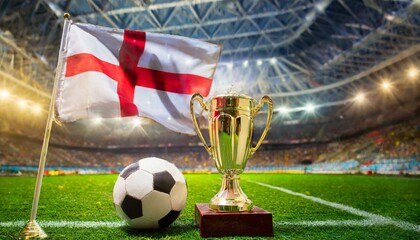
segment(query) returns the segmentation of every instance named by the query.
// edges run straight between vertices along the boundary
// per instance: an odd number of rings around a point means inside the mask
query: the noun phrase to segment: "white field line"
[[[274,222],[275,227],[276,226],[286,226],[290,225],[297,226],[303,226],[307,227],[316,226],[314,227],[323,226],[348,226],[365,227],[374,226],[389,225],[381,222],[377,222],[370,219],[365,219],[367,220],[334,220],[316,221],[312,221],[290,222]]]
[[[364,222],[369,225],[394,225],[398,227],[406,230],[410,230],[420,232],[420,225],[416,225],[405,221],[396,220],[376,214],[371,213],[345,205],[337,203],[324,200],[316,197],[310,196],[300,193],[294,192],[290,190],[284,188],[271,185],[255,181],[249,181],[257,184],[263,186],[284,192],[288,194],[297,196],[325,205],[356,215],[368,218],[366,220],[358,221],[352,221],[354,220],[346,221],[325,221],[305,222],[301,222],[304,226],[319,223],[318,225],[312,225],[315,226],[328,225],[328,222],[334,223],[339,222],[343,225],[347,223],[351,225],[356,225],[362,222]]]
[[[45,221],[41,220],[36,222],[41,226],[48,228],[60,228],[64,227],[71,228],[95,228],[99,227],[110,228],[116,228],[126,226],[126,223],[123,221],[67,221],[63,220],[53,221]],[[0,227],[22,227],[22,228],[26,225],[28,221],[15,221],[13,222],[0,222]],[[191,222],[185,222],[177,221],[172,224],[175,226],[191,226],[195,223]]]
[[[352,226],[365,227],[372,226],[389,225],[385,222],[379,222],[369,219],[366,220],[337,220],[315,221],[288,222],[273,222],[274,226],[304,226],[308,227],[315,226]],[[99,227],[114,228],[125,226],[125,223],[121,221],[62,221],[38,221],[39,225],[46,228],[59,228],[63,227],[72,228],[95,228]],[[18,227],[22,228],[26,225],[27,221],[15,221],[13,222],[0,222],[0,227],[6,228],[9,227]],[[194,222],[185,222],[177,221],[172,224],[175,226],[194,226]]]
[[[75,228],[87,228],[104,227],[113,228],[120,227],[125,225],[125,223],[121,221],[66,221],[61,220],[57,221],[37,221],[39,225],[43,227],[47,227],[58,228],[62,227]],[[0,227],[24,227],[27,223],[27,221],[16,221],[12,222],[0,222]]]

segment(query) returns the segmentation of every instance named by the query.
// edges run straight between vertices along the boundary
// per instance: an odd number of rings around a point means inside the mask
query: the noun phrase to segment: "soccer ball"
[[[185,206],[187,197],[187,185],[184,177],[177,167],[173,164],[165,160],[154,157],[142,159],[126,167],[120,174],[115,184],[113,191],[113,201],[117,214],[132,227],[138,229],[154,229],[167,227],[176,220]]]

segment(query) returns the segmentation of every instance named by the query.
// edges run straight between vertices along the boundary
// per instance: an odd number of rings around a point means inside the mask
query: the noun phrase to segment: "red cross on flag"
[[[64,30],[63,45],[61,55],[62,65],[59,73],[56,101],[56,116],[59,121],[68,122],[83,119],[99,117],[109,118],[131,116],[138,116],[151,118],[171,130],[182,133],[195,134],[189,111],[189,102],[192,94],[197,93],[207,96],[212,85],[213,77],[221,50],[219,45],[209,43],[194,39],[171,35],[129,30],[106,28],[88,24],[70,22],[68,29]]]

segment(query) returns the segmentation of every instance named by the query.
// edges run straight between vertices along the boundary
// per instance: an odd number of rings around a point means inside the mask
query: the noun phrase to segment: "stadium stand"
[[[267,147],[263,145],[247,163],[247,171],[266,172],[313,173],[335,173],[392,174],[420,174],[420,118],[374,130],[355,137],[323,143],[301,144],[285,147],[280,145]],[[213,161],[202,147],[183,148],[175,147],[137,148],[125,148],[97,146],[90,142],[74,142],[60,138],[60,136],[52,136],[47,162],[47,171],[60,170],[75,173],[117,172],[126,166],[139,159],[153,156],[169,160],[185,172],[209,172],[216,171]],[[2,172],[36,172],[42,141],[36,138],[19,134],[1,133],[0,138],[0,163]]]

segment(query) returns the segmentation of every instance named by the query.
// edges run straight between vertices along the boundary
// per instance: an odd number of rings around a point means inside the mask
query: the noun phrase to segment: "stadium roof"
[[[179,35],[203,40],[224,45],[210,96],[226,92],[233,86],[234,90],[257,99],[263,95],[269,95],[274,99],[275,112],[271,129],[267,137],[267,142],[282,143],[316,141],[326,141],[367,131],[383,124],[418,116],[420,104],[419,78],[420,58],[420,0],[392,0],[325,0],[313,1],[299,0],[263,1],[245,0],[191,0],[185,1],[151,0],[104,1],[90,0],[40,0],[36,1],[15,0],[0,2],[0,91],[8,91],[15,99],[39,104],[46,115],[51,94],[65,12],[70,13],[74,21],[125,29],[133,29]],[[83,121],[56,128],[56,134],[69,139],[83,136],[86,141],[97,141],[104,138],[104,134],[115,136],[114,140],[108,140],[106,144],[121,142],[121,135],[131,144],[196,144],[199,138],[190,138],[169,132],[156,124],[149,122],[141,130],[134,130],[121,123],[107,122],[107,126],[99,130],[95,127],[81,128],[89,123]],[[37,121],[30,111],[19,111],[15,105],[2,101],[0,107],[2,116],[0,132],[13,132],[42,138],[42,125],[45,121],[45,116]],[[257,117],[256,131],[260,134],[265,121],[264,113]],[[354,100],[357,93],[362,93],[364,97],[365,102],[359,103]],[[308,103],[315,108],[313,114],[305,111]],[[381,83],[388,81],[388,91],[381,90]]]

